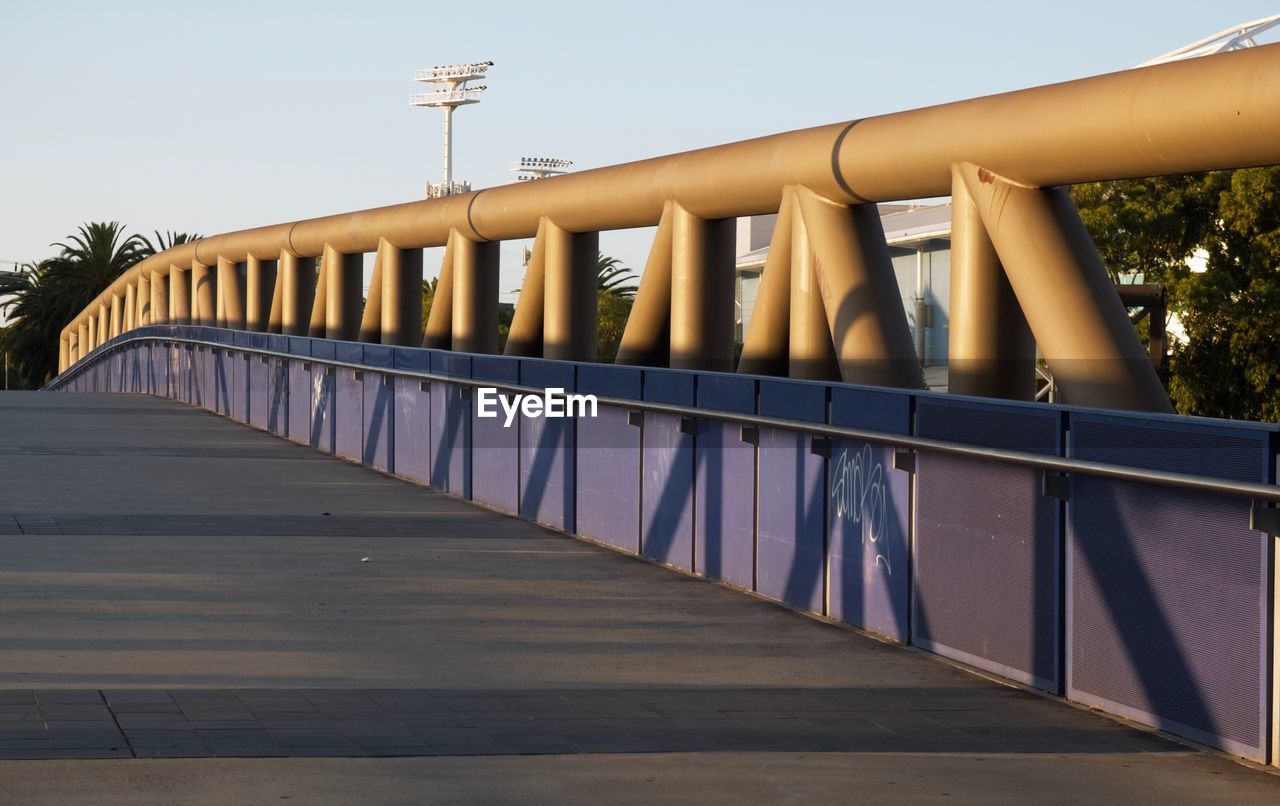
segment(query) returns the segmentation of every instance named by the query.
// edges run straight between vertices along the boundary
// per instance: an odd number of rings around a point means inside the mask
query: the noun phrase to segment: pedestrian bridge
[[[157,719],[119,718],[128,701],[182,717],[191,754],[218,752],[202,714],[234,714],[249,739],[278,754],[286,737],[345,752],[421,754],[476,744],[487,752],[720,749],[859,752],[878,745],[960,752],[1098,752],[1091,730],[1105,728],[1117,756],[1171,744],[1066,706],[1073,703],[1262,765],[1280,763],[1277,567],[1279,426],[1178,417],[1064,186],[1084,182],[1280,164],[1280,45],[1262,47],[817,128],[467,194],[226,233],[175,246],[130,268],[62,328],[46,412],[20,397],[36,456],[56,441],[75,458],[48,465],[67,512],[14,501],[13,532],[94,531],[94,513],[116,513],[97,529],[183,534],[196,562],[227,533],[273,564],[250,574],[288,570],[306,602],[386,567],[377,557],[338,582],[313,570],[312,544],[257,546],[261,536],[330,535],[343,546],[401,538],[389,571],[406,592],[363,627],[423,649],[379,666],[308,663],[287,671],[251,653],[238,672],[191,668],[175,678],[122,670],[114,682],[162,692],[67,694],[66,711],[115,719],[127,743],[103,727],[118,753],[153,752]],[[950,394],[925,392],[875,203],[950,194],[953,217]],[[655,226],[654,243],[613,365],[596,363],[598,233]],[[778,220],[740,356],[734,345],[732,219],[776,211]],[[481,389],[502,394],[594,394],[598,411],[570,419],[480,417]],[[500,356],[497,321],[499,242],[535,239],[519,302]],[[196,407],[260,431],[218,425],[247,454],[230,457],[216,440],[186,450],[169,423],[211,424]],[[423,324],[423,248],[444,247],[438,286]],[[1038,354],[1052,372],[1066,404],[1032,403]],[[371,722],[366,742],[347,741],[322,704]],[[308,712],[301,739],[275,719],[257,720],[278,704]],[[79,451],[99,443],[114,460],[86,476]],[[1172,796],[1189,796],[1199,778],[1159,775]],[[472,522],[485,524],[469,542],[432,542]],[[958,666],[1020,688],[1022,695],[959,675]],[[109,688],[110,675],[72,675],[95,693]],[[797,613],[877,637],[884,644],[794,617]],[[360,293],[364,255],[375,254],[368,299]],[[143,473],[149,450],[180,452]],[[331,609],[299,645],[324,638]],[[615,551],[554,539],[542,526]],[[139,549],[171,554],[174,545],[150,538]],[[372,679],[389,692],[341,693]],[[204,448],[227,464],[205,475]],[[43,714],[40,689],[18,705]],[[216,613],[239,606],[210,590]],[[975,707],[950,687],[983,692]],[[209,684],[207,700],[178,689]],[[538,563],[571,555],[586,565]],[[423,639],[422,606],[436,619]]]
[[[1275,474],[1280,427],[744,375],[479,355],[187,326],[149,326],[103,345],[50,387],[71,393],[139,393],[173,400],[383,472],[820,618],[935,653],[987,674],[1260,762],[1273,760],[1275,713]],[[552,388],[599,396],[597,415],[567,419],[478,417],[478,386],[515,394]],[[236,518],[247,495],[211,487],[225,518]],[[671,601],[677,623],[698,624],[702,613]],[[377,513],[350,523],[354,535],[381,528]]]

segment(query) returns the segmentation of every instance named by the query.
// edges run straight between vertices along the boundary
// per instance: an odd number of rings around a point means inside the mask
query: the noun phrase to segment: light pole
[[[509,170],[518,174],[517,179],[521,181],[525,181],[545,178],[566,173],[568,168],[572,165],[572,161],[554,158],[538,157],[523,157],[516,162],[511,163]]]
[[[487,61],[477,63],[457,65],[418,70],[415,75],[415,81],[442,87],[431,92],[412,94],[409,105],[422,108],[439,108],[443,110],[443,175],[441,183],[429,183],[427,187],[427,198],[435,198],[468,192],[471,186],[466,182],[454,182],[452,178],[452,113],[456,107],[479,102],[487,86],[469,87],[468,82],[483,78],[494,62]]]

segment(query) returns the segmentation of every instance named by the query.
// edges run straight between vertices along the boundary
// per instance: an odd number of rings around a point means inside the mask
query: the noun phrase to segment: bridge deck
[[[57,784],[31,770],[50,761],[0,763],[0,789],[21,800],[126,797],[187,781],[214,801],[288,796],[323,803],[376,793],[384,799],[477,796],[492,802],[536,800],[610,802],[834,800],[855,793],[867,798],[1062,802],[1232,799],[1236,803],[1273,802],[1280,790],[1277,778],[1052,701],[986,681],[919,652],[893,647],[361,468],[179,404],[141,396],[4,392],[0,410],[0,759],[181,757],[138,771],[137,762],[59,761]]]

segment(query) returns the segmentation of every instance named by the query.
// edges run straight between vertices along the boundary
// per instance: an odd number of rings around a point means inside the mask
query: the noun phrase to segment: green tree
[[[1186,335],[1186,342],[1174,340],[1169,383],[1170,397],[1178,411],[1186,414],[1280,422],[1280,203],[1280,168],[1258,168],[1193,175],[1081,185],[1072,193],[1104,261],[1113,273],[1140,271],[1145,282],[1165,285],[1171,316],[1176,315]],[[1186,260],[1201,251],[1208,254],[1203,271],[1192,271]]]
[[[610,293],[629,299],[634,297],[638,287],[634,284],[635,276],[633,271],[622,264],[620,260],[604,255],[601,251],[598,255],[597,264],[597,290],[601,293]]]
[[[57,256],[27,267],[27,282],[4,304],[11,323],[5,329],[1,346],[8,355],[12,369],[26,386],[39,387],[57,371],[59,335],[64,326],[127,269],[146,256],[146,241],[137,235],[126,235],[120,222],[92,222],[81,226],[66,241],[52,244],[60,250]]]
[[[141,244],[141,252],[144,258],[164,251],[175,246],[201,239],[203,235],[169,231],[163,233],[154,230],[155,242],[145,236],[138,236]]]
[[[422,329],[425,331],[435,293],[440,279],[437,277],[429,280],[424,280],[422,286]]]

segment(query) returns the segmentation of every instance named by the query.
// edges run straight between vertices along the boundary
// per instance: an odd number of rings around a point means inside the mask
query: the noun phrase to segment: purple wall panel
[[[462,497],[471,497],[471,402],[463,397],[465,387],[433,380],[431,399],[432,486]],[[456,377],[468,378],[470,374],[470,357],[445,353],[433,353],[431,371]]]
[[[905,642],[909,635],[910,562],[908,557],[910,474],[893,468],[894,449],[890,446],[847,440],[833,440],[828,468],[827,613],[830,617]],[[833,425],[898,434],[909,434],[911,401],[909,393],[834,386],[831,393],[830,420]]]
[[[641,532],[641,553],[648,558],[686,570],[693,570],[693,512],[695,435],[682,432],[682,417],[646,411],[643,420],[642,437]],[[696,374],[667,370],[645,370],[643,394],[646,401],[676,405],[693,406],[696,402]],[[689,424],[696,432],[696,421]]]
[[[601,406],[595,418],[577,419],[575,491],[577,534],[634,553],[639,551],[640,429],[628,424],[628,410]]]
[[[430,417],[431,412],[430,383],[409,377],[397,377],[395,381],[395,419],[392,431],[394,446],[394,470],[396,474],[423,484],[431,484]]]
[[[741,425],[706,420],[699,425],[695,449],[695,479],[694,570],[701,575],[750,589],[754,587],[755,557],[755,500],[756,446],[742,440]],[[704,374],[699,376],[697,385],[698,407],[753,415],[756,405],[756,383],[754,379],[725,374]]]
[[[168,384],[166,394],[167,398],[178,400],[181,382],[181,366],[183,358],[183,345],[174,343],[168,349]]]
[[[521,413],[519,432],[520,445],[519,514],[536,522],[571,533],[575,531],[575,488],[574,463],[575,427],[573,421],[523,417]],[[564,362],[535,359],[522,359],[520,363],[520,381],[521,385],[545,388],[560,388],[570,392],[576,390],[574,365]]]
[[[395,386],[393,377],[371,370],[365,373],[363,381],[362,420],[362,463],[387,472],[393,472],[394,440],[394,418]]]
[[[152,359],[154,371],[154,387],[153,394],[162,397],[168,397],[170,357],[170,348],[162,343],[152,344]]]
[[[641,429],[628,423],[628,409],[600,406],[597,417],[576,419],[576,453],[575,492],[576,526],[578,534],[632,553],[639,552]],[[578,367],[577,392],[620,398],[639,398],[642,390],[642,371],[633,368],[598,365],[582,365]]]
[[[372,369],[364,376],[362,415],[362,433],[363,447],[361,461],[367,465],[388,472],[394,472],[395,378]],[[391,368],[394,364],[394,349],[388,346],[374,345],[363,345],[363,363],[372,367]]]
[[[290,383],[288,365],[290,361],[273,357],[269,361],[269,373],[267,415],[267,430],[279,436],[288,436],[288,423]]]
[[[248,407],[250,387],[249,370],[250,355],[245,352],[236,352],[233,356],[229,356],[228,361],[231,371],[230,396],[230,407],[232,419],[238,422],[248,423]]]
[[[233,372],[231,362],[223,348],[210,348],[212,368],[211,380],[212,402],[212,411],[223,416],[230,416],[230,384]]]
[[[290,440],[303,444],[310,444],[312,376],[307,360],[295,357],[287,362],[287,380],[288,386],[287,403],[288,407],[287,426],[287,436]]]
[[[811,451],[811,441],[808,435],[788,431],[760,429],[758,488],[757,592],[797,608],[822,613],[824,600],[825,459]],[[759,386],[759,410],[762,415],[817,422],[825,422],[827,386],[795,381],[761,380]]]
[[[275,360],[266,356],[254,355],[247,355],[248,385],[248,421],[250,425],[263,430],[267,430],[272,397],[272,384]]]
[[[1078,476],[1072,478],[1068,544],[1069,594],[1068,697],[1259,761],[1266,761],[1270,537],[1249,529],[1249,500]],[[1212,424],[1181,419],[1072,412],[1070,453],[1077,458],[1254,483],[1272,482],[1271,429],[1249,424]]]
[[[340,367],[335,369],[336,396],[337,400],[334,412],[335,454],[356,461],[362,461],[364,444],[363,435],[363,417],[364,379],[371,373]]]
[[[335,368],[312,361],[310,375],[310,402],[308,444],[323,451],[332,453],[334,449],[334,412],[336,404],[336,389]]]
[[[1061,683],[1058,646],[1061,624],[1059,609],[1060,574],[1058,522],[1060,502],[1042,493],[1042,471],[991,461],[973,460],[923,452],[917,455],[914,644],[1026,684],[1057,693]],[[916,434],[923,437],[952,440],[979,446],[1059,455],[1061,448],[1061,413],[1039,404],[999,404],[984,400],[930,397],[917,400]]]
[[[472,444],[473,448],[471,498],[504,512],[515,514],[519,511],[519,442],[520,416],[516,416],[509,427],[505,426],[506,416],[500,405],[495,406],[497,417],[478,417],[478,395],[473,397],[471,409]],[[472,361],[472,375],[473,379],[516,384],[519,379],[519,359],[487,356],[475,356]]]

